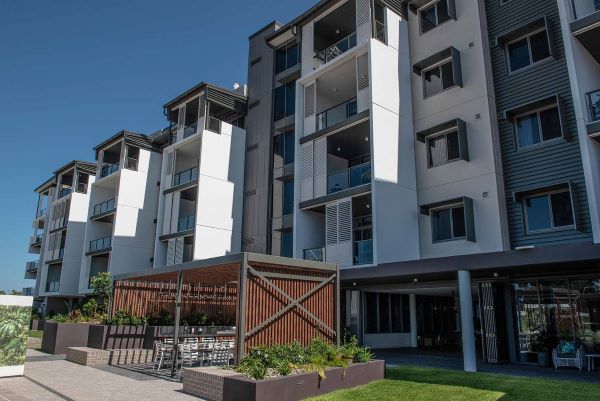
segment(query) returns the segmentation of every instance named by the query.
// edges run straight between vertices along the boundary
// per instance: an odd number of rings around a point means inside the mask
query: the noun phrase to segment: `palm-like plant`
[[[31,314],[31,308],[27,307],[10,305],[0,305],[0,366],[7,366],[22,365],[24,362],[27,343],[27,335],[28,325]]]

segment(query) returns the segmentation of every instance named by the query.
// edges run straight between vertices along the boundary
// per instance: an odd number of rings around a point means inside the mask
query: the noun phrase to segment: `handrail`
[[[195,225],[195,215],[190,215],[179,218],[178,223],[178,232],[189,230],[193,229]]]
[[[96,204],[93,208],[93,212],[92,216],[107,212],[107,211],[115,209],[115,198],[113,198],[106,201]]]
[[[34,260],[36,261],[31,261],[27,262],[26,267],[26,271],[29,272],[35,271],[38,270],[39,262],[38,260]]]
[[[327,194],[333,193],[350,188],[369,183],[371,182],[371,165],[369,161],[361,164],[329,174],[327,178]]]
[[[589,110],[590,122],[600,121],[600,89],[593,91],[586,94]]]
[[[100,179],[101,178],[102,178],[112,174],[118,170],[119,168],[119,164],[105,163],[104,164],[101,169]]]
[[[106,236],[108,237],[105,237],[90,241],[89,250],[90,252],[108,249],[109,248],[111,247],[111,241],[112,237],[110,236]]]
[[[178,173],[173,176],[173,186],[176,186],[184,184],[192,181],[198,178],[198,167],[196,166],[183,171],[182,171]]]
[[[317,114],[316,117],[316,130],[318,131],[336,124],[356,114],[357,114],[357,98],[355,97],[345,101]]]
[[[303,259],[312,261],[323,262],[325,261],[325,248],[323,247],[319,247],[315,248],[303,249]]]
[[[317,68],[322,65],[323,65],[356,46],[357,43],[356,38],[356,32],[354,32],[332,45],[321,51],[316,53],[314,57],[314,61],[315,63],[314,67]]]
[[[61,198],[66,196],[72,193],[73,189],[72,187],[65,187],[61,189],[60,189],[58,193],[58,198]]]

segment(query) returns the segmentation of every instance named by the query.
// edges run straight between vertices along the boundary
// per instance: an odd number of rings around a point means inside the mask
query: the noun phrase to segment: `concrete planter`
[[[30,323],[30,329],[33,330],[37,331],[40,330],[44,330],[45,319],[32,319]]]
[[[59,323],[51,321],[46,321],[44,325],[44,332],[42,340],[42,351],[53,354],[66,354],[68,347],[87,347],[89,330],[90,325],[83,323]]]
[[[98,349],[140,349],[144,347],[147,326],[133,326],[127,325],[125,326],[102,325],[90,325],[88,334],[87,347]]]
[[[385,374],[385,361],[377,360],[366,363],[354,364],[345,369],[339,368],[332,368],[325,371],[326,379],[321,380],[316,372],[284,376],[256,381],[230,371],[201,368],[185,368],[183,375],[183,391],[190,394],[212,401],[298,401],[306,398],[325,394],[337,390],[350,388],[383,379]]]

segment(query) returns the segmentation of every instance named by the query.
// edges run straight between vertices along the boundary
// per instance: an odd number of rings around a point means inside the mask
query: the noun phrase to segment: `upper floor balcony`
[[[316,69],[328,63],[342,54],[353,48],[357,45],[356,22],[356,1],[349,0],[325,16],[314,23],[314,38],[313,42],[314,62],[314,68]]]
[[[22,295],[25,296],[33,296],[35,292],[35,291],[34,287],[24,287],[22,291]]]
[[[43,234],[34,234],[30,239],[30,247],[40,247],[42,243],[43,238]]]
[[[572,33],[590,53],[599,64],[600,62],[600,40],[597,39],[600,37],[600,0],[571,0],[571,5],[573,20],[570,24],[570,29]]]
[[[198,166],[192,167],[174,174],[173,179],[173,186],[183,185],[190,182],[194,181],[198,179]]]
[[[37,260],[33,260],[35,261],[30,261],[26,263],[26,272],[29,273],[33,273],[37,272],[39,264],[39,261]]]
[[[86,194],[88,189],[89,177],[95,173],[96,168],[96,164],[87,162],[77,161],[73,161],[54,173],[57,175],[57,199],[59,199],[67,196],[74,192]]]
[[[106,251],[110,250],[112,243],[112,236],[107,236],[105,237],[90,241],[89,246],[89,252],[97,252]]]
[[[305,249],[303,251],[303,259],[306,260],[320,262],[325,262],[325,247],[315,247],[317,248],[313,248]]]
[[[357,114],[357,99],[354,97],[317,114],[316,119],[316,130],[318,131],[330,127],[343,121]]]

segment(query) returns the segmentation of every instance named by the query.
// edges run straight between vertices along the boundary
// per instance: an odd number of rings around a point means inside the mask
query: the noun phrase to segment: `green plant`
[[[201,326],[206,325],[208,318],[206,314],[202,312],[191,315],[188,320],[189,324],[195,326]]]
[[[96,299],[92,298],[85,303],[81,306],[81,310],[82,314],[90,318],[97,318],[100,314],[100,306],[97,302]]]
[[[120,310],[113,314],[112,319],[104,319],[103,323],[109,325],[116,325],[118,326],[123,325],[127,325],[142,326],[147,324],[147,319],[144,317],[134,316],[130,313],[122,310]]]
[[[112,284],[111,278],[109,273],[105,272],[101,272],[90,280],[90,287],[93,291],[93,294],[101,299],[102,303],[102,312],[106,313],[109,311],[110,303],[110,299]]]
[[[0,305],[0,366],[12,366],[24,364],[27,342],[27,336],[29,325],[29,321],[31,313],[31,308],[27,307],[10,305]]]
[[[172,315],[168,312],[164,310],[161,310],[156,317],[150,314],[146,315],[145,319],[146,319],[148,325],[157,326],[167,325],[171,325],[174,324],[174,319]]]

